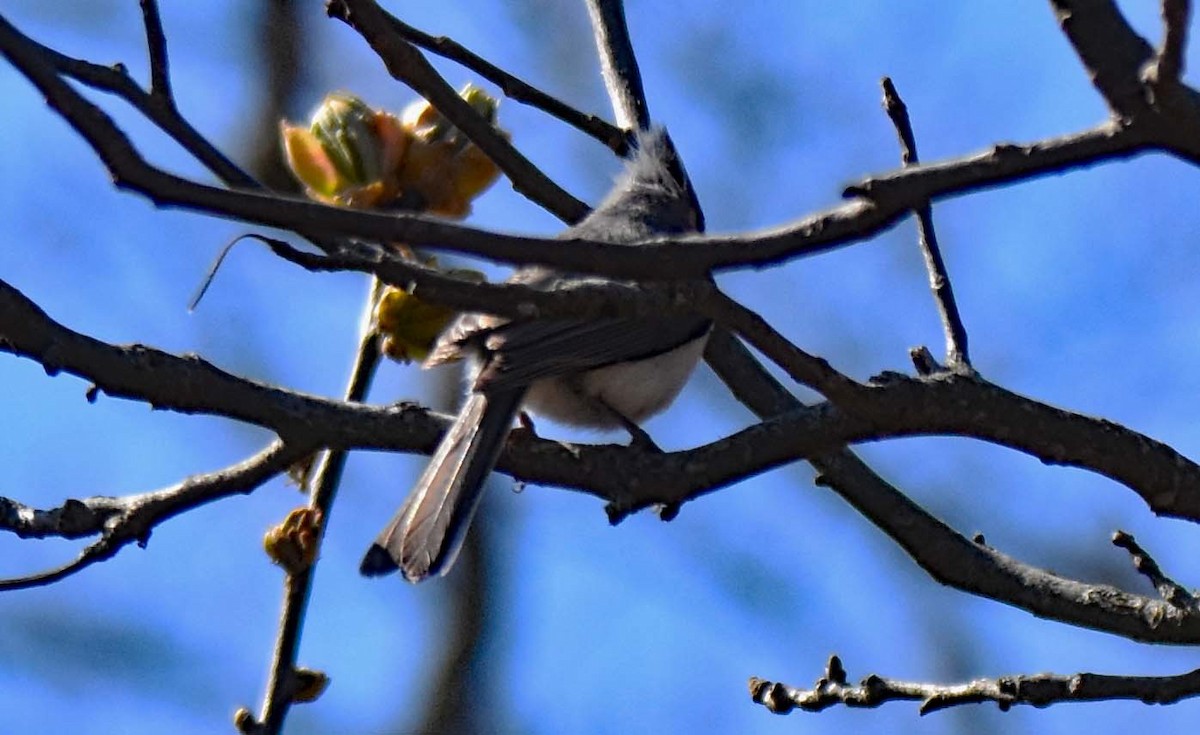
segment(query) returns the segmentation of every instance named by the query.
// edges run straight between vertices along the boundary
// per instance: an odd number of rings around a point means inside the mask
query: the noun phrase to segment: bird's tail
[[[455,561],[481,497],[485,481],[496,461],[525,391],[522,387],[516,390],[470,393],[456,420],[444,437],[404,504],[373,543],[360,565],[360,573],[369,576],[385,575],[399,568],[408,581],[417,582],[427,577],[446,573]]]

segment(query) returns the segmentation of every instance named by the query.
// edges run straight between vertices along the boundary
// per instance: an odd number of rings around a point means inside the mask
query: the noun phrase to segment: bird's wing
[[[673,316],[669,318],[577,320],[538,320],[506,323],[489,330],[483,341],[484,365],[476,381],[475,390],[500,389],[527,385],[537,379],[598,368],[610,364],[649,358],[669,351],[704,335],[711,323],[702,317]]]
[[[699,316],[677,315],[661,318],[541,319],[510,320],[486,314],[464,314],[444,331],[424,365],[429,367],[453,361],[473,352],[481,357],[482,365],[474,390],[523,387],[537,379],[588,370],[611,364],[647,358],[667,352],[706,333],[711,321]],[[591,282],[611,285],[612,281],[591,277],[563,276],[542,267],[532,266],[519,269],[507,281],[511,283],[522,283],[550,290],[563,283],[584,284]]]

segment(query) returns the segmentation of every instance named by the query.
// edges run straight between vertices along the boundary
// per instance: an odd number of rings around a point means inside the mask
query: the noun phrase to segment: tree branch
[[[180,357],[141,345],[122,347],[108,344],[73,331],[51,319],[32,302],[10,286],[0,281],[0,350],[38,361],[51,376],[64,371],[94,382],[95,388],[111,396],[143,401],[153,406],[187,414],[198,413],[222,416],[270,429],[288,439],[299,441],[323,435],[335,425],[364,440],[372,430],[420,438],[423,432],[431,442],[439,422],[429,420],[427,411],[409,406],[374,409],[292,392],[234,376],[195,356]]]
[[[1126,550],[1130,555],[1136,570],[1147,578],[1165,601],[1176,607],[1193,614],[1200,613],[1200,600],[1183,586],[1164,574],[1156,561],[1140,546],[1132,535],[1122,531],[1117,531],[1111,536],[1113,545]]]
[[[967,683],[947,685],[891,679],[871,674],[855,686],[847,683],[846,674],[838,657],[832,655],[822,676],[809,691],[753,677],[749,680],[752,700],[777,714],[785,714],[796,708],[816,713],[838,705],[856,708],[875,708],[892,701],[919,701],[921,715],[956,706],[994,701],[1003,712],[1015,705],[1047,706],[1060,703],[1133,699],[1148,704],[1168,704],[1200,695],[1200,669],[1176,676],[1153,677],[1092,674],[1057,675],[1049,674],[1006,676],[996,679],[978,679]]]
[[[601,65],[602,76],[612,105],[618,126],[627,130],[648,129],[652,121],[636,57],[632,45],[621,0],[587,0],[587,6]]]
[[[589,206],[568,193],[551,180],[518,151],[486,120],[458,95],[416,48],[395,31],[386,15],[373,0],[330,0],[326,8],[330,16],[346,23],[363,37],[383,62],[393,77],[409,86],[428,101],[457,128],[482,150],[502,170],[512,183],[515,190],[570,224],[580,221],[590,210]]]
[[[825,359],[810,354],[801,349],[776,330],[758,314],[730,298],[715,287],[705,288],[703,284],[696,284],[700,292],[695,299],[688,300],[700,311],[728,329],[735,331],[780,367],[794,380],[819,392],[845,408],[853,408],[866,387],[831,367]]]
[[[891,375],[864,394],[869,402],[851,417],[828,405],[791,412],[689,452],[654,454],[623,447],[565,447],[559,442],[529,439],[509,442],[497,467],[519,479],[587,491],[627,510],[657,503],[677,504],[792,460],[810,459],[831,487],[903,547],[939,581],[1050,617],[1139,640],[1181,643],[1200,642],[1200,620],[1166,603],[1041,572],[967,540],[925,512],[840,448],[845,442],[935,434],[972,436],[1022,450],[1046,461],[1088,468],[1134,487],[1158,513],[1200,519],[1200,468],[1168,447],[1103,420],[1081,417],[1027,400],[972,377],[948,374],[919,380]],[[284,436],[301,437],[297,444],[432,452],[449,421],[412,406],[371,408],[304,396],[240,380],[196,359],[186,359],[145,348],[117,348],[69,331],[11,297],[11,289],[3,289],[0,313],[21,328],[0,327],[7,350],[37,358],[51,371],[62,369],[89,378],[106,390],[174,410],[211,412],[274,428]]]
[[[160,205],[174,205],[269,226],[324,236],[348,236],[477,255],[502,262],[535,263],[619,278],[654,278],[667,271],[682,279],[701,277],[714,270],[767,265],[821,252],[864,239],[890,227],[912,208],[939,198],[1137,154],[1159,145],[1151,134],[1163,131],[1107,125],[1081,133],[1022,146],[997,146],[988,152],[942,163],[913,166],[866,179],[846,189],[853,200],[782,227],[736,236],[682,236],[654,238],[636,247],[578,239],[568,240],[524,237],[477,230],[426,216],[354,211],[298,199],[246,191],[228,191],[191,182],[150,167],[109,117],[62,81],[38,48],[0,17],[0,51],[40,89],[52,106],[95,150],[120,187],[135,190]],[[1168,141],[1174,151],[1185,142],[1173,135]]]
[[[706,361],[730,391],[735,398],[761,419],[771,418],[784,413],[802,408],[803,404],[764,368],[732,333],[720,325],[716,325],[710,333],[704,356]]]
[[[1093,84],[1104,98],[1114,114],[1120,118],[1133,120],[1150,112],[1140,75],[1142,67],[1153,58],[1153,51],[1150,45],[1132,30],[1113,0],[1050,0],[1060,26],[1082,61]]]
[[[1190,4],[1184,0],[1163,0],[1164,39],[1162,48],[1156,55],[1148,43],[1134,32],[1113,0],[1050,0],[1064,32],[1120,125],[1141,129],[1156,145],[1194,164],[1200,164],[1200,139],[1196,132],[1200,127],[1200,93],[1180,83],[1178,77],[1182,71]]]
[[[1128,594],[1107,586],[1082,585],[1023,564],[988,547],[968,540],[909,500],[847,449],[837,448],[809,459],[818,473],[817,484],[833,490],[904,549],[911,558],[937,581],[964,591],[1028,610],[1036,615],[1109,632],[1137,640],[1184,643],[1200,632],[1195,616],[1181,615],[1177,609],[1160,601]],[[760,367],[743,345],[723,330],[714,330],[705,357],[720,377],[750,409],[763,418],[805,409]],[[1182,628],[1198,628],[1179,638]]]
[[[722,440],[692,450],[659,455],[613,447],[563,448],[558,442],[534,440],[527,452],[505,451],[499,466],[531,481],[582,488],[616,503],[641,507],[654,502],[681,502],[779,465],[833,450],[842,444],[910,436],[945,435],[973,437],[1022,451],[1049,463],[1079,467],[1105,475],[1137,491],[1158,514],[1200,520],[1200,467],[1160,442],[1110,422],[1067,412],[1017,395],[974,376],[946,372],[917,379],[890,372],[855,390],[850,411],[839,410],[837,402],[776,416]],[[308,396],[241,379],[196,358],[182,358],[145,347],[115,347],[74,332],[55,322],[13,288],[0,281],[0,349],[37,360],[52,374],[62,370],[90,380],[105,393],[180,412],[218,415],[265,427],[283,436],[322,446],[430,452],[446,424],[445,420],[413,405],[376,408]],[[607,463],[620,471],[596,472]],[[655,488],[653,497],[645,496],[647,486]]]
[[[147,91],[133,81],[124,65],[104,66],[73,58],[42,45],[25,36],[0,17],[0,34],[6,54],[11,50],[31,58],[38,57],[52,69],[97,90],[110,93],[127,102],[168,135],[229,186],[251,189],[262,188],[258,182],[217,149],[194,128],[177,110],[173,99]]]
[[[297,657],[301,632],[315,572],[315,563],[299,569],[289,570],[285,578],[283,604],[275,647],[269,671],[267,687],[255,732],[265,735],[277,735],[281,732],[287,715],[295,699],[297,672]],[[348,456],[346,450],[334,449],[323,453],[312,478],[309,506],[316,514],[314,546],[319,550]],[[346,402],[359,403],[365,400],[381,359],[379,336],[373,329],[365,328],[359,343],[345,395]],[[368,315],[375,303],[374,287],[365,302]]]
[[[165,37],[156,0],[140,0],[147,43],[151,77],[150,95],[165,107],[177,113],[169,72],[169,62]]]
[[[152,530],[163,521],[204,504],[235,494],[248,493],[284,471],[287,467],[313,449],[305,444],[290,445],[276,440],[261,452],[239,463],[215,472],[192,476],[172,486],[151,492],[119,498],[97,497],[67,501],[59,508],[48,511],[38,511],[6,499],[0,500],[0,527],[14,531],[25,537],[61,536],[74,538],[100,533],[101,537],[89,545],[70,563],[49,571],[0,581],[0,591],[29,588],[53,583],[113,556],[132,541],[144,546],[148,541]]]
[[[1162,45],[1155,57],[1151,78],[1158,83],[1178,83],[1185,68],[1185,57],[1191,8],[1190,0],[1162,0],[1161,11],[1164,29]]]
[[[924,259],[930,284],[943,326],[945,341],[945,360],[948,367],[971,369],[968,347],[968,336],[958,308],[947,269],[943,260],[934,227],[931,206],[927,203],[916,209],[918,224],[918,243]],[[884,77],[882,81],[884,108],[896,129],[901,145],[903,166],[918,165],[919,159],[915,138],[906,107],[889,77]]]
[[[1021,448],[1052,462],[1075,463],[1131,482],[1158,481],[1154,474],[1168,469],[1182,486],[1141,488],[1157,512],[1194,517],[1196,466],[1159,443],[1115,425],[1062,412],[962,377],[937,375],[924,380],[890,378],[860,391],[872,412],[850,414],[830,404],[793,412],[699,450],[652,457],[626,449],[599,447],[573,452],[548,441],[511,442],[500,464],[521,478],[524,463],[546,462],[545,481],[556,482],[554,461],[578,473],[565,481],[628,503],[644,502],[649,493],[639,477],[668,479],[652,492],[697,495],[783,461],[810,456],[822,480],[887,533],[936,578],[969,591],[1002,600],[1042,615],[1143,640],[1196,643],[1200,634],[1193,618],[1162,602],[1067,580],[1022,564],[980,544],[972,544],[922,510],[839,447],[844,443],[926,433],[955,433]],[[1001,146],[983,154],[929,166],[915,166],[865,180],[847,191],[855,200],[784,227],[745,237],[658,239],[639,249],[584,241],[564,242],[485,233],[419,217],[350,212],[299,201],[201,186],[150,167],[111,120],[64,82],[51,58],[0,18],[0,45],[6,57],[44,93],[52,106],[91,144],[122,186],[138,189],[159,204],[173,204],[291,229],[433,245],[503,260],[544,263],[621,277],[650,277],[663,272],[700,277],[715,269],[780,262],[864,238],[888,226],[912,208],[942,197],[1166,147],[1186,157],[1187,115],[1105,125],[1083,133],[1024,146]],[[44,342],[46,319],[18,334],[34,340],[9,351],[35,356],[52,371],[63,365],[79,374],[104,373],[106,385],[135,397],[141,388],[125,383],[133,375],[150,380],[147,391],[188,410],[211,410],[211,399],[171,390],[151,380],[166,373],[228,391],[217,399],[224,411],[243,420],[285,425],[308,442],[338,435],[332,446],[378,446],[384,439],[426,452],[444,423],[417,408],[371,409],[311,398],[242,381],[198,360],[185,360],[144,348],[120,349],[77,335],[63,343]],[[1045,421],[1031,428],[1020,421],[981,430],[966,415],[967,408],[1031,410]],[[784,392],[764,381],[737,394],[759,405],[789,405]],[[720,469],[734,448],[745,454],[749,441],[771,451],[754,455],[758,464],[735,471]],[[1061,448],[1045,443],[1051,426],[1082,432],[1090,445]],[[607,469],[633,467],[617,491],[599,487],[594,470],[600,460]],[[688,462],[708,461],[704,484],[682,486],[702,473],[672,464],[686,457]],[[1125,455],[1097,459],[1091,440]],[[759,375],[762,368],[735,357],[744,375]],[[234,394],[250,402],[238,407],[228,402]],[[939,400],[943,415],[928,418]],[[395,433],[363,431],[385,425]],[[19,314],[45,317],[35,307]],[[1148,462],[1152,469],[1131,467],[1134,462]]]
[[[582,112],[500,68],[448,37],[430,35],[383,11],[388,23],[399,36],[417,46],[456,62],[497,86],[506,97],[541,110],[595,139],[619,155],[624,156],[629,151],[625,132],[595,115]]]

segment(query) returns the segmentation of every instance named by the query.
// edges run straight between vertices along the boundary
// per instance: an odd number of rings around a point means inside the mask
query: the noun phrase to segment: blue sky
[[[644,514],[611,529],[595,499],[497,480],[486,515],[501,548],[503,594],[495,613],[496,730],[515,733],[714,732],[1060,733],[1133,727],[1181,731],[1200,706],[1078,705],[1004,713],[983,705],[920,718],[912,705],[776,717],[749,703],[745,683],[750,674],[806,685],[836,651],[850,672],[946,681],[1038,671],[1173,674],[1195,667],[1194,651],[1146,646],[1068,627],[941,587],[799,465],[766,473],[687,506],[671,525]],[[701,2],[630,2],[629,19],[655,117],[669,126],[699,191],[712,232],[731,232],[780,224],[836,201],[844,184],[897,165],[897,144],[879,104],[879,77],[890,74],[908,104],[925,161],[1081,130],[1107,114],[1044,3],[745,2]],[[1200,457],[1194,407],[1200,394],[1195,242],[1200,175],[1165,156],[1150,156],[947,201],[934,214],[981,374],[1002,385],[1055,405],[1108,417]],[[246,226],[152,205],[116,190],[93,155],[10,68],[1,68],[0,132],[6,145],[0,275],[70,327],[104,340],[201,353],[226,370],[327,396],[341,393],[365,285],[360,276],[311,276],[249,245],[233,253],[199,311],[188,315],[185,303],[217,250]],[[236,706],[258,704],[279,603],[280,575],[261,554],[261,533],[302,499],[278,482],[163,524],[149,543],[51,588],[0,595],[0,700],[10,732],[222,732]],[[998,549],[1066,574],[1151,592],[1106,539],[1116,527],[1133,532],[1184,585],[1192,581],[1200,540],[1183,522],[1156,519],[1133,494],[1109,481],[964,439],[912,439],[863,447],[862,454],[888,479],[964,533],[982,531]],[[294,709],[288,732],[379,733],[411,722],[427,693],[421,679],[438,645],[444,587],[360,579],[356,560],[422,465],[419,457],[354,455],[331,523],[305,632],[301,663],[328,671],[334,683],[320,703]],[[48,507],[67,497],[147,491],[243,458],[269,440],[263,432],[215,419],[178,416],[106,397],[89,406],[83,382],[10,357],[0,360],[0,494]],[[720,282],[800,345],[856,377],[908,368],[908,347],[942,342],[910,222],[868,242],[770,270],[724,274]],[[427,31],[446,34],[579,107],[608,115],[581,4],[420,1],[391,8]],[[163,4],[180,108],[235,158],[243,154],[255,96],[248,3]],[[35,38],[96,62],[122,61],[146,78],[137,5],[106,0],[82,5],[13,1],[6,15]],[[398,111],[411,99],[358,38],[312,3],[304,8],[312,73],[297,120],[334,88]],[[618,167],[601,147],[535,111],[505,101],[499,114],[518,145],[575,195],[596,202]],[[703,368],[677,405],[647,427],[665,448],[686,448],[723,436],[753,420]],[[476,203],[474,222],[492,229],[552,234],[560,225],[501,183]],[[102,100],[151,158],[169,170],[209,180],[194,162],[114,100]],[[57,565],[74,554],[76,543],[0,538],[0,575]],[[440,376],[388,364],[372,393],[373,400],[435,399]],[[1156,39],[1155,3],[1124,3],[1141,31]],[[441,64],[452,85],[472,79],[466,71]]]

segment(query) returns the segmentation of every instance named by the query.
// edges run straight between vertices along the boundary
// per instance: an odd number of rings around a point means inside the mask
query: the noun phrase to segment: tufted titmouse
[[[679,393],[702,354],[711,323],[699,315],[639,318],[510,320],[483,314],[464,314],[445,331],[426,362],[426,367],[466,357],[471,388],[460,411],[406,501],[370,547],[359,569],[364,575],[379,576],[398,569],[412,583],[449,570],[460,549],[483,488],[518,411],[524,409],[566,424],[597,428],[627,428],[636,441],[648,439],[636,424],[667,407]],[[635,242],[657,234],[703,231],[703,217],[689,180],[666,131],[659,128],[638,133],[635,153],[609,195],[585,220],[563,232],[562,238],[583,237],[617,243]],[[559,272],[538,265],[518,269],[508,280],[548,290],[599,279]]]

